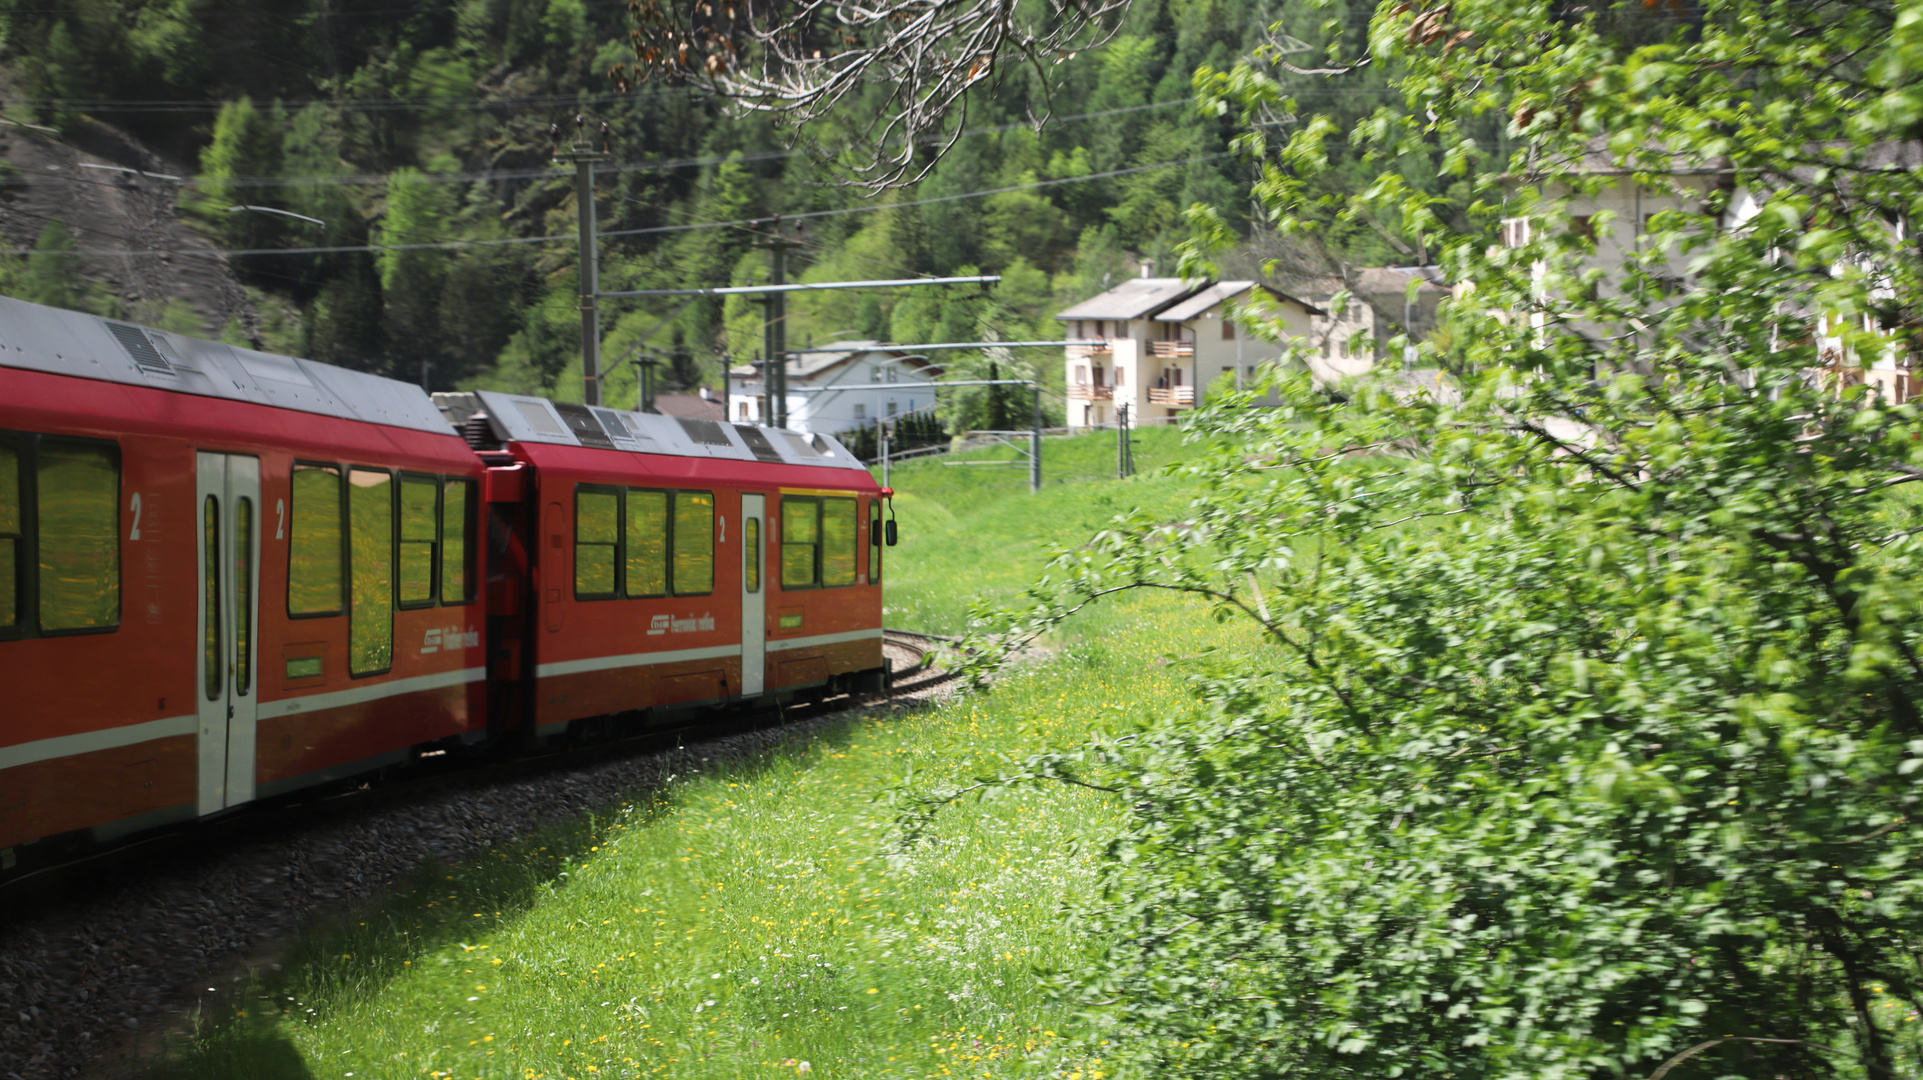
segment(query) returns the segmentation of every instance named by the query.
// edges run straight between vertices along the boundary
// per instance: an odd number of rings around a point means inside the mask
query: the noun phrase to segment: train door
[[[742,499],[742,546],[741,662],[742,694],[758,695],[764,692],[765,652],[765,592],[763,588],[763,565],[765,517],[765,495],[743,494]]]
[[[256,457],[202,452],[197,455],[197,515],[198,633],[195,647],[199,725],[199,812],[203,815],[253,800],[255,791],[259,557],[261,524],[259,463]]]

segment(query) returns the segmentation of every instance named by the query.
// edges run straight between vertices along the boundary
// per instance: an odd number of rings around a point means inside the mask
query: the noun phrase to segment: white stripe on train
[[[736,644],[687,649],[613,655],[538,664],[537,677],[549,677],[577,674],[643,665],[658,665],[691,661],[739,657],[743,646]],[[861,630],[805,637],[768,640],[764,648],[771,653],[866,640],[880,640],[883,635],[880,627]]]

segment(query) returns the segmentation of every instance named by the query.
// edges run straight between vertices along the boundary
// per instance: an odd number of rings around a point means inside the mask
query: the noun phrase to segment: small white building
[[[871,340],[838,342],[791,354],[787,370],[787,410],[790,430],[833,435],[872,426],[879,421],[935,407],[935,384],[942,370],[908,346],[890,346]],[[757,365],[742,365],[731,369],[727,411],[732,422],[766,424],[773,421],[763,374]]]

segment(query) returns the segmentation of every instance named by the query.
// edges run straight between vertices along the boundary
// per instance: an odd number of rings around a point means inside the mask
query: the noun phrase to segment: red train
[[[687,710],[819,691],[880,689],[887,676],[880,643],[884,491],[846,449],[825,436],[631,413],[486,392],[459,433],[417,386],[0,297],[0,869],[12,868],[25,845],[60,835],[103,839],[378,770],[425,753],[606,737]]]

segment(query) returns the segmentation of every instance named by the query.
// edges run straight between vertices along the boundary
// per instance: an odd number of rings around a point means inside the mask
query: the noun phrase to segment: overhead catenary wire
[[[392,174],[354,173],[350,174],[293,176],[158,177],[191,189],[213,186],[224,188],[264,188],[379,187],[393,182]],[[715,154],[664,160],[620,162],[597,166],[597,174],[632,174],[673,171],[717,165],[732,159],[747,163],[792,159],[810,152],[801,146],[775,149]],[[522,180],[567,180],[571,173],[548,166],[522,168],[413,174],[406,179],[408,183],[441,184]],[[1194,102],[1191,97],[1050,118],[1049,124],[1076,123],[1180,106]],[[37,174],[18,174],[11,182],[24,186],[58,186],[82,181],[64,176]],[[993,134],[1033,126],[1025,120],[973,129],[969,136]]]
[[[44,251],[33,248],[11,248],[11,255],[47,254],[86,257],[171,256],[212,256],[232,257],[316,255],[397,251],[449,250],[574,241],[573,233],[533,237],[437,241],[397,244],[346,245],[288,248],[226,249],[77,249],[69,251]],[[1119,177],[1194,164],[1227,156],[1225,151],[1160,163],[929,198],[782,215],[782,220],[789,221],[888,211]],[[599,232],[602,238],[663,234],[752,225],[769,219],[757,217],[719,221],[691,223]]]

